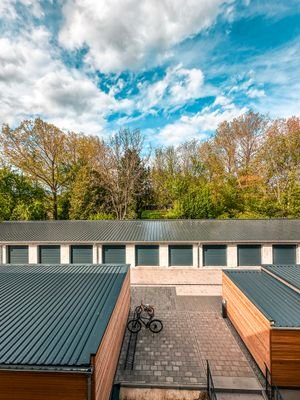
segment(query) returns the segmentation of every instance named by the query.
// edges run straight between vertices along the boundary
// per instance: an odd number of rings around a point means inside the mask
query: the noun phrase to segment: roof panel
[[[269,265],[267,266],[263,266],[263,270],[264,269],[275,275],[283,280],[298,290],[300,290],[300,265]]]
[[[295,242],[300,240],[300,219],[260,219],[256,220],[155,220],[97,221],[37,221],[15,222],[0,222],[0,242],[13,243],[43,242],[47,243],[88,242],[195,242],[199,241],[212,242],[263,242],[267,241],[280,242]]]
[[[225,270],[224,272],[232,281],[250,300],[262,313],[269,321],[273,321],[273,326],[278,327],[292,327],[290,328],[300,327],[300,294],[290,288],[267,273],[263,271],[244,270],[237,271]]]
[[[0,343],[0,367],[9,365],[86,367],[90,366],[90,356],[96,352],[106,328],[128,270],[128,266],[118,265],[3,265],[0,269],[0,324],[1,328]]]

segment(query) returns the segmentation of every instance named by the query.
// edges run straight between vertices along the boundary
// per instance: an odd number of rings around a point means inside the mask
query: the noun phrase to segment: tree
[[[109,203],[113,212],[117,219],[125,219],[131,217],[135,217],[137,209],[137,204],[146,193],[146,187],[147,173],[145,165],[145,161],[142,156],[143,145],[144,139],[139,130],[132,131],[128,129],[122,129],[112,137],[106,145],[104,152],[98,154],[98,161],[97,168],[105,189],[106,189]]]
[[[0,169],[0,220],[31,220],[44,219],[46,218],[45,199],[46,197],[44,191],[37,185],[32,183],[25,177],[11,171],[7,168]]]
[[[68,172],[66,152],[66,135],[54,125],[46,123],[39,118],[34,121],[24,121],[15,129],[11,129],[8,125],[4,125],[1,134],[1,141],[3,146],[4,154],[9,163],[20,170],[25,174],[37,181],[51,194],[52,202],[51,212],[53,220],[58,218],[58,195],[69,178]]]
[[[293,216],[299,216],[300,203],[299,199],[300,187],[300,118],[292,117],[294,118],[276,120],[270,125],[266,133],[266,137],[263,146],[261,147],[259,156],[261,167],[261,171],[271,201],[277,203],[278,216],[288,217]]]

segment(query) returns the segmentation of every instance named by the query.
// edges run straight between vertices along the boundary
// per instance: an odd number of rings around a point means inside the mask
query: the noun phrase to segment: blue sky
[[[64,129],[105,137],[123,127],[141,129],[152,146],[178,144],[193,138],[202,139],[212,134],[220,122],[232,119],[251,109],[268,115],[273,118],[299,115],[300,93],[300,0],[204,0],[0,0],[0,122],[16,126],[23,119],[40,117]]]

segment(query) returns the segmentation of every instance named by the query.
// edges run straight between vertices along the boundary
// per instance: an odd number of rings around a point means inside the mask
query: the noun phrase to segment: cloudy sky
[[[14,127],[23,119],[40,117],[64,129],[105,136],[123,127],[140,128],[153,145],[177,144],[192,138],[202,138],[211,134],[222,120],[234,118],[249,109],[267,114],[272,117],[300,115],[300,0],[79,0],[0,0],[0,123],[7,123]]]

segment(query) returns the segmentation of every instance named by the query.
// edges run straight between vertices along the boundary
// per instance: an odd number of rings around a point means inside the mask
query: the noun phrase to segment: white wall
[[[296,247],[296,263],[299,264],[300,264],[300,245],[299,243]]]
[[[103,249],[102,245],[97,245],[98,257],[98,262],[100,265],[103,261]]]
[[[98,247],[95,243],[93,246],[93,264],[97,264],[98,262]]]
[[[38,246],[34,244],[30,244],[28,247],[28,256],[29,264],[37,264],[38,262]]]
[[[4,264],[8,262],[7,257],[7,247],[8,246],[4,245],[2,247],[2,263]]]
[[[227,267],[231,268],[236,267],[237,267],[237,245],[233,244],[229,244],[228,246],[227,244]]]
[[[135,245],[133,244],[129,244],[127,245],[126,246],[126,263],[131,265],[133,268],[136,264],[135,263]]]
[[[199,264],[199,249],[197,244],[194,244],[193,247],[193,267],[198,268]]]
[[[62,244],[61,247],[61,263],[64,264],[69,264],[70,262],[70,246],[65,244]]]
[[[273,262],[273,255],[272,244],[265,244],[263,245],[262,246],[262,264],[272,264]]]
[[[198,252],[198,265],[200,268],[203,267],[203,245],[199,245]]]
[[[162,267],[168,267],[169,265],[169,256],[168,245],[166,244],[160,244],[159,249],[159,266]]]

